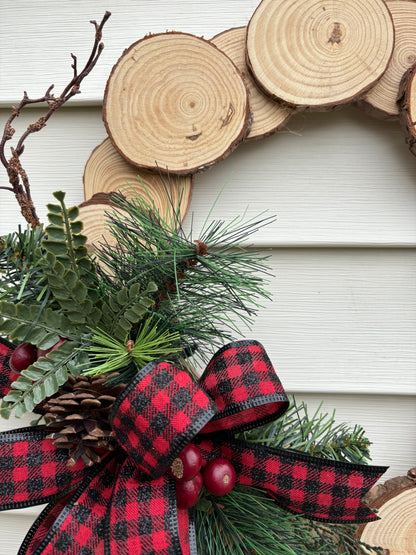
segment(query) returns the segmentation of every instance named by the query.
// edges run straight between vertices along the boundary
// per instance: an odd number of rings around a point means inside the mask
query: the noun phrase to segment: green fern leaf
[[[3,416],[3,410],[9,411],[14,410],[16,417],[21,417],[25,412],[30,411],[45,398],[55,394],[59,387],[66,382],[68,374],[68,364],[80,355],[77,350],[79,344],[75,342],[66,341],[45,356],[40,358],[36,361],[20,374],[19,378],[12,383],[12,390],[3,398],[6,404],[4,408],[0,409]]]

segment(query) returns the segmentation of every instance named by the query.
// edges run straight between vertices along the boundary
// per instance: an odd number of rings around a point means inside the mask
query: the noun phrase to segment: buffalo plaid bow
[[[166,472],[173,460],[191,439],[198,446],[205,461],[221,455],[231,461],[237,473],[237,483],[264,489],[281,505],[288,510],[316,520],[345,523],[370,521],[378,518],[360,499],[382,474],[386,468],[335,462],[285,450],[266,447],[235,439],[236,432],[250,429],[277,418],[286,410],[289,401],[262,345],[253,341],[238,341],[224,347],[215,354],[198,383],[194,382],[186,371],[166,362],[153,362],[143,368],[115,402],[111,415],[114,435],[119,447],[90,469],[79,462],[72,468],[67,466],[67,452],[54,446],[45,437],[47,433],[43,427],[26,428],[0,434],[0,508],[9,509],[52,501],[33,525],[20,550],[19,555],[144,555],[193,554],[197,552],[191,511],[177,508],[174,480]],[[7,358],[7,347],[3,347],[3,357]],[[5,393],[9,385],[3,383]]]

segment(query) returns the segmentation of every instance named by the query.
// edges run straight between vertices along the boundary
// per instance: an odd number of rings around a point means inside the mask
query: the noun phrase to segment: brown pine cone
[[[47,425],[53,431],[46,437],[52,440],[56,447],[69,449],[70,453],[69,466],[73,466],[80,457],[88,467],[101,460],[100,453],[114,449],[113,435],[109,421],[109,413],[117,396],[125,388],[125,384],[120,384],[113,386],[104,386],[105,382],[118,375],[114,373],[92,377],[81,375],[76,376],[68,375],[68,380],[65,385],[60,388],[57,395],[47,401],[44,406],[46,411],[45,418]]]

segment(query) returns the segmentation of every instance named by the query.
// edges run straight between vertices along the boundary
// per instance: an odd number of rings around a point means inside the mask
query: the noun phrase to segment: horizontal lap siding
[[[187,229],[193,213],[195,238],[218,194],[226,183],[212,215],[227,220],[245,211],[251,217],[266,210],[277,219],[252,237],[253,245],[269,248],[273,302],[260,311],[252,331],[242,332],[263,342],[287,391],[314,410],[322,399],[324,412],[336,408],[337,421],[362,424],[372,442],[373,463],[391,465],[385,478],[405,473],[416,461],[416,390],[416,253],[416,159],[408,153],[398,123],[376,121],[351,107],[332,113],[299,114],[291,119],[284,130],[267,139],[241,145],[228,158],[196,178]],[[90,152],[106,137],[100,104],[107,75],[125,47],[147,33],[175,29],[209,37],[229,27],[246,24],[258,1],[208,0],[201,4],[183,0],[174,2],[146,0],[131,1],[108,2],[105,8],[114,12],[104,31],[105,48],[102,59],[82,87],[83,93],[54,116],[42,132],[29,138],[22,159],[32,184],[32,193],[42,221],[53,190],[67,190],[68,205],[83,201],[82,174]],[[2,71],[0,86],[0,107],[17,102],[26,88],[31,96],[42,94],[53,81],[58,92],[70,77],[70,51],[79,55],[80,64],[87,58],[93,35],[87,21],[100,18],[104,10],[101,0],[76,1],[60,4],[59,17],[50,10],[50,2],[37,0],[35,15],[32,2],[21,0],[17,3],[4,2],[0,9],[0,64]],[[38,509],[34,508],[0,515],[0,555],[13,555]],[[0,234],[14,230],[19,220],[17,205],[10,192],[0,191]],[[18,119],[18,132],[43,113],[37,109],[29,109]],[[22,426],[21,420],[0,421],[0,430]],[[0,110],[0,121],[5,122],[10,112],[6,109]],[[4,172],[0,184],[7,185]]]

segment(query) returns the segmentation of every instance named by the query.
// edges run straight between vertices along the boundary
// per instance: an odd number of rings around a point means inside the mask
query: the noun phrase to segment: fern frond
[[[68,365],[73,359],[79,355],[76,349],[77,344],[75,342],[65,341],[54,350],[49,352],[45,357],[41,357],[26,369],[21,372],[19,378],[13,382],[11,391],[5,396],[3,405],[0,409],[0,414],[7,418],[14,409],[15,416],[19,418],[26,412],[31,410],[45,398],[50,396],[57,392],[58,388],[66,382],[68,377]]]
[[[157,291],[157,287],[154,282],[150,282],[144,290],[140,284],[136,283],[129,286],[121,288],[118,292],[109,296],[108,301],[103,303],[102,313],[103,315],[101,324],[110,334],[120,341],[123,341],[127,334],[129,334],[133,326],[139,322],[145,315],[155,302],[151,295]]]
[[[42,349],[47,349],[56,343],[60,336],[73,340],[78,340],[78,334],[70,320],[63,315],[49,308],[45,309],[39,313],[39,305],[32,305],[16,304],[5,301],[0,301],[0,332],[4,335],[8,337],[10,341],[15,343],[27,341]]]

